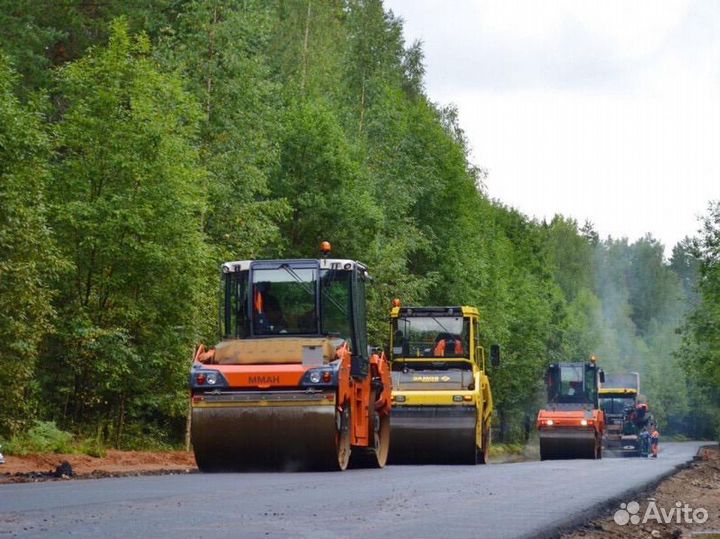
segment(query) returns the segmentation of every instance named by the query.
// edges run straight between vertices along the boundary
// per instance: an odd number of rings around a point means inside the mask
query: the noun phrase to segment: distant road
[[[383,470],[352,470],[342,473],[268,473],[158,476],[0,485],[0,538],[52,537],[97,538],[280,538],[347,538],[442,539],[547,537],[562,527],[590,518],[611,499],[642,487],[693,458],[701,443],[664,443],[660,459],[620,459],[532,462],[478,466],[390,466]]]

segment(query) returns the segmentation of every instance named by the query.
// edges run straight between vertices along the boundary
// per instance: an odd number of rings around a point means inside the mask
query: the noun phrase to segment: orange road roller
[[[538,412],[537,425],[539,431],[540,453],[541,460],[582,458],[589,459],[599,459],[602,455],[602,440],[605,427],[605,419],[603,411],[598,407],[598,388],[605,375],[593,359],[587,363],[565,363],[551,364],[547,370],[546,381],[548,397],[548,406]]]
[[[222,340],[212,349],[198,348],[190,375],[191,401],[191,441],[199,469],[204,472],[247,470],[345,470],[351,462],[358,466],[383,467],[387,460],[390,439],[391,381],[389,365],[383,352],[369,348],[367,343],[365,286],[369,279],[367,266],[353,260],[328,258],[329,244],[323,242],[324,259],[234,261],[222,264],[223,303],[221,310]]]

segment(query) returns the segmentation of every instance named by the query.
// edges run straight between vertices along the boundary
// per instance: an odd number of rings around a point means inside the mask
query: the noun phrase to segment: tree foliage
[[[51,283],[62,263],[54,246],[54,239],[47,224],[47,208],[44,191],[49,169],[50,145],[41,114],[30,106],[23,106],[16,95],[18,79],[6,56],[0,53],[0,317],[0,335],[3,345],[0,349],[0,383],[4,389],[0,393],[0,434],[14,434],[23,423],[34,414],[34,382],[39,343],[50,330],[54,312],[51,302],[54,293]]]
[[[42,381],[48,398],[44,402],[50,415],[66,422],[106,421],[120,437],[126,416],[147,418],[182,417],[182,385],[193,343],[208,325],[202,319],[213,310],[207,308],[208,252],[200,221],[205,208],[205,170],[199,166],[196,143],[200,113],[195,99],[183,89],[179,80],[158,71],[151,57],[149,41],[142,35],[130,37],[125,22],[114,21],[108,47],[95,49],[78,61],[68,64],[58,74],[58,92],[63,98],[62,114],[54,128],[56,148],[48,194],[51,206],[51,221],[59,248],[72,265],[56,282],[58,321],[42,362]]]
[[[662,245],[650,235],[633,243],[623,239],[601,239],[593,227],[559,215],[543,223],[489,198],[483,184],[486,172],[472,162],[455,106],[432,103],[425,93],[422,43],[405,44],[401,21],[378,0],[203,0],[146,2],[0,2],[0,40],[9,60],[0,60],[0,272],[0,331],[5,341],[0,376],[23,381],[0,395],[0,434],[9,434],[27,419],[54,420],[61,428],[92,432],[112,444],[128,446],[149,431],[170,442],[180,440],[186,406],[186,372],[194,343],[215,340],[217,267],[225,259],[314,256],[319,240],[330,239],[338,256],[361,259],[369,265],[375,282],[368,292],[371,342],[385,344],[390,300],[398,296],[406,304],[470,304],[481,308],[484,345],[502,344],[504,364],[491,373],[501,438],[517,439],[542,401],[542,372],[550,361],[581,361],[596,353],[607,370],[640,371],[646,393],[661,420],[679,432],[689,423],[696,394],[719,407],[710,381],[718,373],[715,349],[717,208],[709,215],[702,242],[681,241],[666,262]],[[694,309],[685,330],[684,352],[677,354],[687,309]]]
[[[679,357],[684,363],[689,384],[693,414],[691,418],[692,434],[696,436],[717,436],[720,432],[720,220],[720,202],[715,202],[710,204],[706,215],[703,219],[699,237],[690,248],[687,242],[683,242],[677,252],[676,266],[683,268],[682,276],[686,277],[689,271],[698,271],[700,276],[697,301],[694,305],[684,330],[684,343]],[[693,253],[694,257],[689,255],[688,250]],[[697,261],[697,265],[693,264],[693,258]]]

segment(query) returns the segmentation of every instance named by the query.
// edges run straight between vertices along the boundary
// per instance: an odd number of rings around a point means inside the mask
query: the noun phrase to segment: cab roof
[[[243,260],[226,262],[222,264],[222,273],[229,273],[249,270],[251,264],[255,262],[264,263],[298,263],[319,262],[321,269],[351,270],[356,269],[362,272],[367,272],[367,266],[360,262],[348,259],[321,258],[319,259],[288,259],[266,260]]]
[[[479,312],[476,307],[466,306],[402,306],[400,307],[393,307],[391,311],[391,318],[398,318],[399,316],[410,317],[415,317],[432,316],[436,317],[443,316],[479,316]]]

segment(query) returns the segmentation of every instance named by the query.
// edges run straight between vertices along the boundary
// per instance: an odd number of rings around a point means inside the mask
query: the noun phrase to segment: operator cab
[[[473,320],[471,315],[465,316],[461,307],[450,307],[446,308],[400,308],[398,315],[392,322],[392,351],[391,355],[392,359],[425,358],[439,359],[438,363],[442,363],[445,358],[459,358],[470,359],[470,347],[471,327]]]
[[[224,300],[221,316],[223,340],[247,340],[273,338],[320,338],[331,339],[339,344],[343,341],[349,342],[353,357],[353,375],[361,375],[366,371],[369,358],[365,317],[365,284],[369,277],[366,265],[352,260],[322,258],[324,259],[242,261],[228,262],[222,265],[222,293]]]
[[[485,355],[479,339],[479,314],[476,308],[459,306],[441,307],[402,307],[396,304],[391,312],[390,353],[394,384],[397,389],[421,389],[430,384],[436,389],[464,388],[470,390],[474,386],[473,365],[477,365],[481,370],[485,370]],[[493,347],[493,356],[500,352]]]
[[[548,396],[548,403],[558,405],[562,408],[583,408],[587,406],[598,408],[598,385],[603,376],[602,371],[593,363],[566,363],[552,364],[548,367],[546,380]]]
[[[601,390],[599,398],[599,403],[600,407],[607,416],[617,416],[621,417],[627,413],[628,409],[635,408],[636,398],[635,394],[617,393],[610,393]]]

